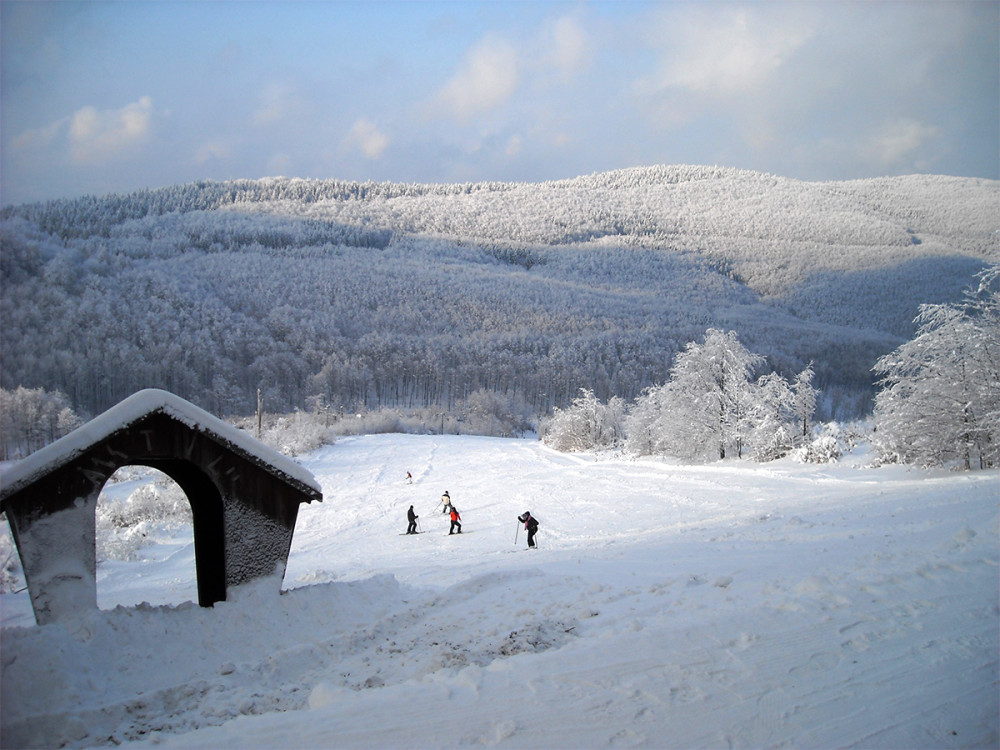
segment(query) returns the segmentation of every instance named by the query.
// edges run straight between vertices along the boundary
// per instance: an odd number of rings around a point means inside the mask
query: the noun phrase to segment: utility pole
[[[258,440],[261,439],[262,429],[262,419],[263,403],[262,392],[259,387],[257,390],[257,432],[256,436]]]

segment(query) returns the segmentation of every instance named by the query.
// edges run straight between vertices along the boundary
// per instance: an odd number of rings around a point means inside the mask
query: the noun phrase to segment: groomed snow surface
[[[864,457],[846,457],[838,465],[732,462],[693,467],[652,460],[556,454],[535,441],[464,437],[386,435],[345,438],[303,459],[323,487],[324,502],[301,507],[282,595],[273,580],[244,587],[210,610],[179,602],[195,597],[193,551],[189,536],[158,538],[137,562],[107,562],[99,569],[99,610],[71,625],[34,626],[26,593],[3,596],[2,746],[137,744],[182,748],[356,748],[490,746],[526,748],[698,747],[895,748],[997,747],[999,732],[998,472],[930,472],[900,467],[863,468]],[[515,517],[528,509],[540,519],[539,550],[527,551]],[[446,489],[462,514],[464,534],[449,537],[447,517],[434,508]],[[421,536],[402,536],[410,503],[420,516]]]

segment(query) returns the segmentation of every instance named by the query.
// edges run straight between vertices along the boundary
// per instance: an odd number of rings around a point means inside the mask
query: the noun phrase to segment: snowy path
[[[325,501],[301,510],[282,597],[253,586],[209,611],[190,605],[125,607],[96,614],[79,627],[20,627],[24,595],[3,598],[3,743],[84,746],[133,741],[172,747],[452,747],[467,744],[508,747],[988,747],[997,745],[999,632],[998,473],[965,474],[741,462],[699,467],[557,454],[534,442],[463,437],[390,435],[341,439],[303,461],[324,487]],[[177,554],[102,578],[102,600],[171,602],[170,581],[187,575]],[[525,551],[523,529],[514,547],[515,516],[528,508],[542,520],[539,551]],[[448,537],[446,517],[432,511],[446,488],[462,514],[467,535]],[[426,534],[400,537],[412,502]]]

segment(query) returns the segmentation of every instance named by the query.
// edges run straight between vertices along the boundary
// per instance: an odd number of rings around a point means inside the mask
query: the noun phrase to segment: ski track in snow
[[[998,473],[954,474],[908,470],[729,462],[696,468],[657,461],[559,454],[531,441],[443,436],[385,435],[341,439],[302,460],[324,489],[324,503],[301,507],[281,597],[273,580],[242,587],[212,609],[172,603],[194,575],[191,545],[149,549],[149,562],[108,565],[99,575],[100,601],[123,606],[90,614],[75,623],[32,627],[26,594],[3,596],[2,727],[4,747],[152,744],[169,747],[453,747],[466,744],[507,747],[799,747],[990,747],[998,744],[998,589]],[[448,489],[471,534],[448,538],[448,519],[434,508]],[[515,517],[528,509],[540,519],[539,550],[529,551]],[[425,534],[400,537],[412,502]]]

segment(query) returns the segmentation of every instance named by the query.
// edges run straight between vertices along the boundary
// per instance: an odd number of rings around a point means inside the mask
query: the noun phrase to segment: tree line
[[[603,402],[591,389],[583,388],[564,409],[557,407],[538,424],[541,440],[561,451],[622,448],[635,455],[660,455],[695,461],[750,457],[758,461],[774,460],[798,450],[805,459],[828,460],[837,454],[828,436],[815,434],[813,422],[819,397],[811,363],[789,380],[774,371],[756,375],[766,360],[743,345],[735,332],[709,328],[700,342],[689,342],[675,358],[667,381],[647,388],[630,404],[616,395]],[[984,270],[959,303],[922,306],[914,338],[878,360],[873,369],[881,376],[875,405],[872,439],[881,461],[982,468],[1000,464],[1000,265]],[[531,428],[531,406],[490,389],[479,389],[448,410],[409,409],[410,415],[382,410],[370,416],[337,414],[322,397],[314,397],[309,405],[314,419],[269,417],[267,441],[279,447],[295,443],[297,451],[313,448],[325,438],[355,430],[432,432],[436,430],[468,434],[517,435]],[[22,457],[74,429],[81,422],[63,394],[22,388],[0,391],[0,445],[5,460]]]

